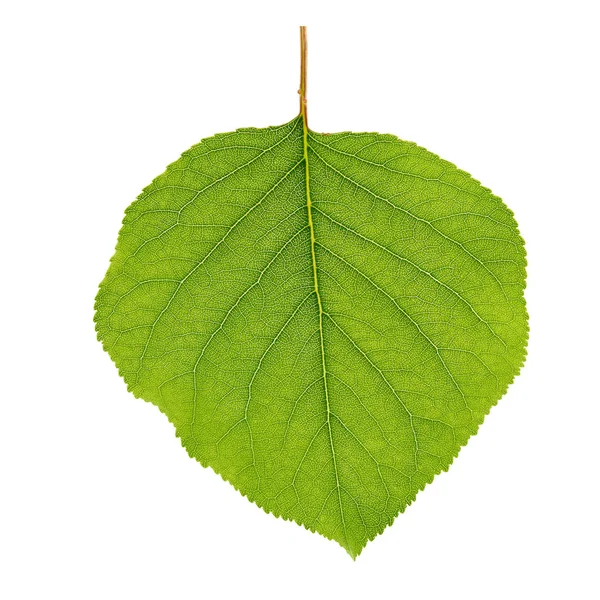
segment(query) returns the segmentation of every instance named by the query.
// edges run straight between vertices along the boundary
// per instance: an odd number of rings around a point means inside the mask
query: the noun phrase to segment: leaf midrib
[[[323,321],[324,312],[318,282],[318,273],[315,250],[315,233],[312,215],[312,206],[310,190],[310,175],[308,155],[308,129],[306,113],[306,107],[304,104],[302,109],[303,139],[303,157],[305,164],[305,170],[306,190],[308,225],[309,225],[311,242],[311,254],[313,271],[314,289],[316,295],[319,313],[319,331],[322,369],[326,406],[326,411],[327,425],[336,485],[340,515],[346,545],[349,542],[346,527],[341,496],[341,489],[331,426],[331,412],[327,379],[327,373],[324,342]]]

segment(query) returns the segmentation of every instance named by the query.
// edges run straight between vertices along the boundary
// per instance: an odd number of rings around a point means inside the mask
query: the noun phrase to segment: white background
[[[438,2],[244,2],[15,2],[3,2],[0,17],[1,260],[0,597],[7,599],[344,598],[466,599],[599,598],[598,495],[600,428],[598,293],[599,144],[598,21],[593,2]],[[502,197],[514,211],[527,244],[529,264],[527,298],[531,321],[529,356],[523,372],[451,468],[353,562],[337,544],[260,511],[214,474],[188,458],[167,421],[153,406],[132,398],[95,337],[92,321],[94,295],[112,254],[124,209],[164,167],[201,138],[240,127],[278,125],[297,113],[299,24],[309,25],[309,111],[312,130],[386,131],[420,144],[467,170]]]

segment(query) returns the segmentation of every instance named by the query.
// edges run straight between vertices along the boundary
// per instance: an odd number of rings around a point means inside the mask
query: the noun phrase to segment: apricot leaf
[[[189,149],[147,188],[126,211],[115,254],[97,295],[95,319],[98,335],[134,395],[157,405],[170,419],[190,456],[213,469],[264,510],[296,522],[339,542],[353,557],[413,501],[418,491],[449,465],[524,364],[528,326],[524,298],[526,252],[511,211],[499,199],[464,172],[422,148],[389,135],[365,133],[316,134],[307,127],[305,102],[300,115],[285,125],[216,135]]]

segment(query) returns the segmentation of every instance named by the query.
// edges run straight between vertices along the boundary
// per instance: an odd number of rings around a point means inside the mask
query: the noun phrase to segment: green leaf
[[[156,404],[168,417],[189,454],[224,477],[252,501],[274,515],[293,520],[340,543],[353,557],[411,503],[418,491],[448,466],[507,388],[524,361],[528,322],[524,303],[525,251],[511,212],[499,199],[464,172],[413,143],[374,133],[323,135],[308,130],[302,115],[281,127],[241,130],[201,141],[165,170],[126,211],[115,254],[97,297],[95,318],[100,338],[134,395]]]

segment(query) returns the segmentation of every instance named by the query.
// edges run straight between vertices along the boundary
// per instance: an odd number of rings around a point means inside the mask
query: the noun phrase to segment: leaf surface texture
[[[300,116],[281,127],[246,129],[209,138],[187,151],[147,188],[127,210],[114,256],[96,299],[97,333],[133,394],[157,405],[168,417],[189,454],[224,477],[252,501],[273,514],[293,520],[340,543],[353,557],[391,522],[440,471],[445,470],[507,388],[524,361],[527,330],[524,246],[510,209],[466,173],[420,147],[392,136],[373,133],[319,134],[306,129]]]

